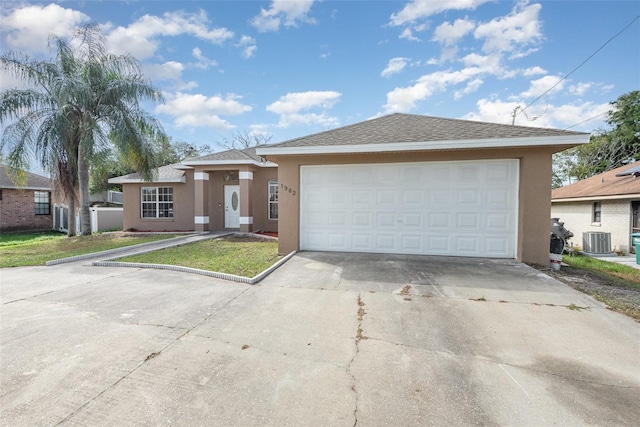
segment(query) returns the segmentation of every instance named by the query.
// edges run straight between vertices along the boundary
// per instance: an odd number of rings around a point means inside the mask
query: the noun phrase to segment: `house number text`
[[[291,194],[292,196],[296,196],[297,191],[288,186],[284,184],[280,184],[281,189],[285,192],[287,192]]]

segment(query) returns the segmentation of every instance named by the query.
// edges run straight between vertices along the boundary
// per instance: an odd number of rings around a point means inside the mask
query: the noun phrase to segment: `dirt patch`
[[[631,317],[640,322],[640,287],[634,286],[621,279],[589,272],[585,270],[567,266],[563,266],[560,270],[546,270],[545,273],[554,278],[570,286],[575,289],[585,293],[606,304],[611,309]]]

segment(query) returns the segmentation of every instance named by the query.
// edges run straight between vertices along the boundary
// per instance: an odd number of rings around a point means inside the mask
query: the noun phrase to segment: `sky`
[[[164,94],[164,102],[147,107],[161,122],[171,139],[215,148],[238,133],[270,136],[273,143],[397,112],[511,124],[516,110],[515,124],[590,132],[605,127],[605,114],[618,96],[640,88],[640,1],[494,1],[488,0],[332,1],[328,0],[268,1],[86,1],[4,1],[0,3],[0,52],[19,51],[43,59],[51,57],[47,44],[50,33],[67,38],[77,26],[92,22],[101,25],[113,54],[129,53],[139,60],[146,76]],[[21,85],[15,79],[0,71],[0,90]],[[627,26],[625,30],[589,59],[603,45]]]

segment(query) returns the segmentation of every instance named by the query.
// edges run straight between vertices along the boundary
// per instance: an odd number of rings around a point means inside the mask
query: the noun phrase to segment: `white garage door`
[[[517,218],[519,164],[517,160],[487,160],[475,161],[306,166],[301,167],[300,216],[300,246],[302,250],[390,253],[503,258],[515,258]]]

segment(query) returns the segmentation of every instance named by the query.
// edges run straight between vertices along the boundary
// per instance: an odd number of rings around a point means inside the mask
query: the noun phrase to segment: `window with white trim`
[[[173,218],[173,187],[141,187],[141,218]]]
[[[273,179],[268,182],[268,220],[278,220],[278,179]]]
[[[46,191],[34,191],[34,195],[35,215],[51,215],[50,192]]]
[[[592,217],[592,222],[597,223],[601,222],[601,202],[594,202],[593,204]]]

